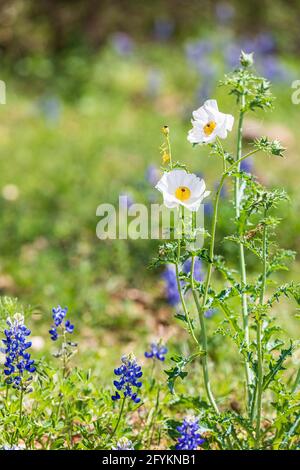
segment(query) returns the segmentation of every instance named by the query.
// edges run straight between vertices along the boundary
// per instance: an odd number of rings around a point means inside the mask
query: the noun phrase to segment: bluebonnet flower
[[[44,116],[47,122],[51,124],[55,124],[59,121],[60,115],[61,117],[62,107],[61,102],[59,98],[55,96],[43,96],[38,102],[38,106],[40,111]]]
[[[174,29],[174,22],[173,22],[166,18],[158,18],[155,20],[154,27],[154,38],[160,41],[166,41],[170,39],[173,33]]]
[[[209,217],[210,215],[211,217],[214,211],[213,203],[210,201],[209,201],[204,204],[204,214]]]
[[[201,260],[197,257],[195,257],[194,268],[194,280],[198,281],[199,282],[203,280],[203,269]],[[191,258],[189,258],[184,262],[183,267],[183,271],[188,275],[190,275],[191,272],[192,262]]]
[[[284,66],[280,60],[274,55],[268,55],[263,58],[263,59],[260,64],[260,68],[264,76],[268,79],[273,81],[282,82],[286,81],[290,78],[289,75],[288,71]]]
[[[122,209],[128,209],[134,204],[134,200],[131,194],[123,192],[124,193],[120,193],[119,198],[119,207]]]
[[[5,339],[2,340],[6,348],[1,348],[1,351],[7,356],[4,365],[4,374],[7,376],[6,383],[11,384],[15,388],[21,388],[25,390],[29,381],[30,381],[32,377],[23,377],[27,372],[30,374],[35,372],[34,360],[31,359],[31,355],[27,350],[30,348],[32,343],[26,340],[31,332],[24,323],[24,319],[23,315],[16,313],[12,319],[8,318],[7,321],[9,328],[4,330]]]
[[[177,283],[176,277],[175,268],[173,264],[167,264],[164,271],[162,276],[165,282],[165,286],[167,302],[172,306],[176,306],[179,303],[180,299]]]
[[[74,326],[69,320],[65,320],[66,315],[68,310],[67,307],[63,308],[59,305],[58,304],[57,308],[53,308],[52,311],[52,315],[54,324],[49,331],[52,340],[55,341],[61,336],[58,332],[58,328],[61,327],[61,330],[66,332],[70,334],[72,334],[74,330]]]
[[[241,46],[238,44],[232,43],[228,43],[225,48],[224,51],[224,57],[225,63],[228,68],[232,68],[237,66],[239,63],[239,59],[241,51]]]
[[[4,451],[11,450],[13,451],[18,450],[25,450],[25,448],[20,446],[15,445],[9,446],[11,445],[2,445],[4,446],[0,448],[0,450],[6,450]]]
[[[216,8],[216,17],[220,24],[226,24],[230,22],[234,16],[235,14],[235,9],[233,5],[232,5],[228,2],[220,2],[222,3],[217,3]]]
[[[116,445],[116,447],[112,447],[112,450],[134,450],[134,447],[132,441],[125,437],[123,437],[119,439]]]
[[[118,54],[122,56],[126,56],[130,55],[133,51],[134,47],[134,43],[131,37],[127,34],[123,32],[118,32],[113,35],[111,40],[112,44],[113,47]]]
[[[121,358],[122,363],[120,367],[113,370],[115,374],[120,379],[113,382],[116,389],[116,394],[111,396],[113,401],[119,400],[121,396],[119,392],[123,392],[123,398],[130,397],[135,403],[139,403],[141,400],[137,395],[137,390],[142,386],[142,382],[138,380],[143,376],[143,374],[140,367],[137,363],[133,355],[128,355]],[[132,390],[136,387],[136,391]]]
[[[145,175],[146,180],[148,181],[151,186],[155,186],[157,183],[160,177],[160,172],[158,168],[154,165],[152,164],[147,167]]]
[[[156,98],[159,94],[162,87],[163,81],[163,76],[161,72],[157,69],[151,69],[148,73],[146,87],[145,94],[150,98]]]
[[[172,264],[167,264],[164,271],[162,276],[165,281],[165,289],[167,301],[173,307],[177,305],[180,301],[180,296],[178,290],[178,286],[176,276],[175,266]],[[195,258],[194,271],[194,279],[199,282],[203,280],[203,272],[202,263],[199,257]],[[191,269],[191,257],[183,263],[182,269],[185,274],[190,275]],[[180,281],[182,287],[184,285],[184,281]]]
[[[261,32],[256,38],[256,51],[262,54],[271,54],[275,52],[276,46],[275,38],[273,36],[270,32]]]
[[[212,316],[216,313],[216,309],[211,308],[211,309],[206,310],[204,314],[204,317],[208,319],[211,318],[212,318]]]
[[[240,166],[240,170],[246,173],[250,173],[249,174],[253,172],[254,164],[253,159],[249,158],[242,161],[241,160]]]
[[[194,417],[189,417],[183,420],[182,425],[177,427],[177,431],[182,435],[178,438],[178,442],[175,448],[178,450],[197,450],[198,447],[206,441],[200,437],[199,430],[199,419]]]
[[[204,39],[199,39],[201,40],[191,42],[187,44],[185,49],[187,58],[193,66],[194,65],[198,69],[199,65],[204,58],[206,58],[207,54],[211,53],[213,49],[213,45],[211,41]]]
[[[145,357],[148,358],[159,359],[157,360],[164,361],[165,359],[165,355],[168,351],[167,347],[162,344],[159,342],[157,343],[151,343],[150,347],[150,351],[146,351],[145,353]]]

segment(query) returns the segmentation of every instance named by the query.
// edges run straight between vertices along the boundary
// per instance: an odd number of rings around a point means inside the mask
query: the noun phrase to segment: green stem
[[[169,132],[166,136],[166,138],[168,149],[169,157],[170,159],[169,164],[171,170],[173,166],[172,160],[172,156],[171,145],[170,141]]]
[[[242,139],[243,125],[245,101],[245,96],[241,95],[241,106],[238,125],[237,146],[236,159],[237,171],[240,171],[240,162],[245,158],[247,158],[256,151],[250,152],[242,158]],[[247,294],[243,293],[241,297],[242,305],[242,313],[244,336],[247,349],[249,349],[250,338],[249,337],[249,323]],[[242,243],[239,243],[239,262],[241,281],[242,288],[247,284],[246,265],[245,260],[244,247]],[[235,178],[234,190],[235,200],[235,213],[236,219],[238,222],[240,215],[240,180],[237,175]],[[250,390],[251,380],[249,363],[246,358],[244,364],[245,370],[247,397],[247,407],[249,408],[251,397],[251,388]]]
[[[19,408],[19,424],[21,424],[22,417],[23,405],[23,389],[21,389],[20,397]]]
[[[180,299],[185,316],[188,323],[188,325],[189,331],[194,341],[198,347],[200,347],[198,339],[196,338],[194,330],[185,301],[180,282],[179,273],[180,256],[181,248],[181,241],[179,238],[178,242],[177,257],[177,261],[175,265],[176,278],[178,291],[179,293]]]
[[[179,274],[180,259],[181,253],[181,239],[184,235],[184,222],[183,218],[184,214],[184,209],[182,206],[182,216],[181,220],[182,228],[182,234],[180,238],[178,239],[177,254],[177,261],[175,265],[176,278],[178,291],[179,293],[180,299],[182,306],[188,325],[189,331],[192,337],[198,348],[200,348],[200,345],[198,340],[195,334],[194,330],[186,304],[182,290]]]
[[[298,385],[300,381],[300,368],[299,368],[297,373],[296,378],[293,384],[292,388],[291,392],[292,390],[292,393],[296,392]]]
[[[115,427],[113,431],[110,436],[110,438],[113,438],[117,430],[121,420],[123,414],[126,398],[124,395],[121,406],[119,413],[118,419]]]
[[[149,426],[148,434],[147,437],[147,441],[148,443],[147,448],[150,448],[152,444],[153,437],[155,430],[155,420],[158,413],[160,400],[160,386],[158,386],[157,391],[155,407],[153,412]]]
[[[202,360],[202,366],[206,392],[209,400],[216,413],[220,413],[211,390],[208,367],[208,362],[207,358],[208,354],[207,347],[207,335],[204,315],[212,273],[213,262],[216,231],[218,213],[218,209],[221,191],[225,180],[228,175],[227,173],[223,173],[216,194],[214,204],[214,209],[211,233],[211,240],[209,252],[210,264],[209,262],[207,273],[203,297],[201,306],[195,289],[193,277],[194,277],[193,272],[191,274],[191,286],[194,299],[198,312],[201,329],[201,342],[204,353]]]
[[[256,428],[256,448],[259,448],[260,442],[260,433],[261,419],[262,403],[263,381],[263,362],[262,339],[262,320],[259,312],[259,317],[257,321],[257,333],[256,337],[257,345],[257,405]],[[260,305],[263,305],[266,284],[267,262],[267,228],[265,223],[263,233],[263,262],[262,283],[260,295]],[[265,215],[266,217],[266,210]]]

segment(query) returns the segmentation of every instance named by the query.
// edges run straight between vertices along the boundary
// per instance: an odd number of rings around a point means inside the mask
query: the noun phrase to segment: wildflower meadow
[[[294,451],[300,449],[300,379],[299,324],[300,284],[297,253],[299,247],[298,134],[297,107],[291,103],[294,68],[271,33],[262,31],[249,37],[234,32],[235,2],[218,2],[213,23],[218,26],[211,41],[207,30],[189,39],[183,27],[178,41],[170,44],[178,26],[164,15],[155,20],[149,45],[123,30],[110,32],[97,58],[77,48],[50,58],[38,49],[16,59],[14,74],[9,62],[2,67],[7,103],[1,108],[0,243],[0,447],[2,451],[100,450],[115,456],[125,451],[170,452],[178,456],[188,451],[244,451]]]

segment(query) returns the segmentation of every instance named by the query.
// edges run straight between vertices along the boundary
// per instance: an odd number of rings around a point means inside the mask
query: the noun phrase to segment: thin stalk
[[[199,342],[195,334],[194,330],[185,301],[180,282],[179,273],[180,254],[181,250],[181,241],[179,238],[178,242],[177,257],[177,261],[175,265],[176,278],[178,291],[179,293],[180,299],[185,316],[187,320],[188,324],[189,331],[194,341],[199,348],[200,346]]]
[[[23,388],[21,388],[20,398],[19,405],[19,424],[21,423],[22,419],[23,403],[23,397],[24,391],[23,393]]]
[[[115,434],[117,430],[121,420],[123,414],[126,398],[124,395],[122,402],[119,413],[118,419],[115,427],[113,431],[110,436],[111,439]]]
[[[169,161],[170,168],[171,170],[173,166],[172,159],[172,155],[170,139],[169,134],[169,130],[166,135],[166,140],[168,148],[168,152],[170,160]]]
[[[237,146],[236,158],[237,170],[238,172],[240,169],[240,163],[242,160],[242,142],[243,122],[244,116],[245,96],[241,95],[241,106],[238,125]],[[250,339],[249,336],[249,320],[248,313],[247,294],[243,293],[241,297],[242,303],[242,313],[244,336],[247,349],[249,348]],[[239,263],[241,280],[242,288],[247,284],[246,265],[245,260],[244,247],[242,243],[239,243]],[[238,220],[240,216],[240,180],[237,175],[235,178],[234,190],[235,204],[235,212],[236,220]],[[250,385],[251,383],[250,368],[246,358],[244,363],[246,380],[247,400],[247,406],[249,410],[251,395]],[[250,156],[251,152],[246,157]]]
[[[296,378],[293,384],[292,388],[291,392],[292,390],[292,393],[296,392],[298,386],[300,381],[300,368],[299,368],[297,373]]]
[[[210,261],[208,267],[203,297],[201,306],[194,283],[194,259],[192,259],[191,282],[192,292],[197,309],[201,328],[201,342],[204,353],[202,360],[202,364],[205,387],[208,399],[217,414],[219,410],[211,390],[208,367],[207,352],[207,335],[204,314],[212,272],[214,252],[216,229],[220,196],[221,192],[227,173],[223,173],[215,196],[213,217],[211,235],[211,240],[209,253]]]
[[[192,337],[198,348],[200,348],[200,344],[195,334],[194,330],[186,304],[182,290],[182,289],[179,276],[179,270],[181,251],[181,238],[178,239],[177,254],[177,261],[175,265],[176,278],[178,291],[179,293],[180,299],[182,306],[188,325],[189,331]],[[184,235],[184,224],[183,217],[184,213],[184,209],[182,206],[182,217],[181,221],[182,225],[182,238]]]
[[[155,407],[152,415],[149,427],[147,438],[148,443],[147,448],[149,448],[151,447],[154,434],[155,430],[155,420],[158,413],[160,401],[160,386],[158,386],[157,391]]]
[[[260,444],[260,434],[262,403],[263,381],[263,362],[262,339],[262,320],[260,316],[257,321],[257,333],[256,337],[257,345],[257,405],[256,428],[256,448],[258,448]],[[266,285],[267,261],[267,228],[264,224],[263,237],[263,260],[262,283],[260,295],[260,305],[263,305]],[[266,217],[266,210],[265,215]]]

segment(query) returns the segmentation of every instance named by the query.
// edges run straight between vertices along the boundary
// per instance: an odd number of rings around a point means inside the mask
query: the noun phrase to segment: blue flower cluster
[[[199,282],[203,280],[203,270],[201,258],[195,257],[194,268],[194,280]],[[191,272],[192,262],[191,258],[190,258],[186,260],[183,265],[183,270],[185,274],[190,275]]]
[[[74,329],[74,325],[70,323],[69,319],[64,321],[68,310],[67,308],[63,308],[59,305],[58,304],[57,308],[53,308],[52,311],[52,315],[54,323],[49,331],[52,341],[56,341],[60,335],[59,334],[57,330],[59,326],[60,327],[68,333],[73,333]]]
[[[166,265],[166,266],[162,276],[165,282],[165,289],[167,302],[172,306],[176,306],[179,303],[180,299],[177,283],[175,269],[174,265],[170,264]]]
[[[4,374],[7,376],[6,383],[11,384],[15,388],[27,388],[23,381],[25,372],[31,373],[35,372],[34,360],[32,360],[29,352],[26,351],[30,348],[32,343],[26,339],[32,332],[25,326],[23,314],[16,314],[12,319],[8,318],[7,321],[9,328],[4,330],[5,339],[1,340],[6,347],[1,349],[7,357],[4,364]],[[30,381],[32,377],[27,377],[26,382]]]
[[[150,358],[157,359],[161,361],[164,361],[165,359],[165,355],[168,351],[167,347],[159,343],[151,343],[150,347],[150,351],[146,351],[144,354],[146,358]]]
[[[138,380],[142,377],[143,373],[142,373],[141,368],[137,363],[135,358],[131,355],[123,356],[121,360],[122,363],[120,367],[114,370],[115,375],[120,379],[113,382],[116,389],[116,393],[111,397],[113,401],[119,400],[121,396],[119,392],[123,392],[123,397],[130,397],[135,403],[139,403],[141,400],[137,395],[137,391],[133,391],[133,387],[138,389],[142,386],[142,382]]]
[[[198,433],[199,429],[199,419],[194,417],[190,417],[183,420],[182,425],[177,427],[177,431],[181,434],[178,440],[176,447],[177,450],[197,450],[198,447],[206,441],[200,437],[202,436]]]
[[[112,447],[112,450],[134,450],[134,447],[132,441],[125,437],[123,437],[119,439],[116,445],[116,447]]]
[[[167,301],[170,305],[174,307],[179,303],[180,299],[177,282],[175,268],[173,264],[167,264],[162,276],[165,282],[165,289]],[[201,260],[196,257],[194,265],[194,279],[199,282],[203,280],[203,269]],[[189,275],[191,270],[191,260],[189,257],[184,263],[182,269],[185,274]]]

